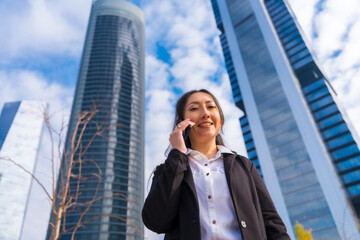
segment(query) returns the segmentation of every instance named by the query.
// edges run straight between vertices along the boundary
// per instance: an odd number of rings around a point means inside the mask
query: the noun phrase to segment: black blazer
[[[151,189],[145,201],[142,213],[143,221],[146,227],[155,232],[160,233],[165,233],[165,240],[201,240],[201,234],[199,218],[199,209],[196,191],[187,155],[175,149],[173,149],[164,163],[158,166],[155,170]],[[255,166],[251,161],[244,157],[236,154],[223,153],[225,174],[234,206],[243,240],[290,240],[283,222],[279,216],[264,183]]]

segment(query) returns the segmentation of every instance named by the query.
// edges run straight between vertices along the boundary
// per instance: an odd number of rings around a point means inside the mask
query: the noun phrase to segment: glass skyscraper
[[[25,225],[24,221],[27,211],[31,184],[36,184],[31,175],[13,163],[5,160],[10,159],[31,173],[33,173],[36,164],[43,127],[43,117],[42,112],[46,106],[44,102],[30,101],[21,101],[17,102],[9,102],[4,104],[0,116],[0,239],[13,240],[22,239],[22,231]],[[32,222],[26,222],[27,226],[31,226]]]
[[[262,176],[285,223],[294,239],[292,228],[297,220],[307,228],[311,228],[313,236],[316,240],[347,239],[360,239],[356,224],[358,220],[355,215],[360,213],[360,154],[358,145],[359,141],[348,120],[345,113],[337,102],[335,92],[321,70],[305,39],[301,29],[286,0],[211,0],[217,26],[221,33],[220,38],[235,103],[245,113],[240,122],[249,158],[254,162]]]
[[[93,203],[83,220],[90,219],[95,216],[104,215],[115,215],[124,219],[129,223],[119,219],[104,216],[88,222],[76,231],[75,239],[128,239],[142,239],[140,234],[132,225],[136,225],[142,232],[141,208],[143,203],[144,181],[144,51],[145,20],[143,12],[136,6],[123,0],[99,0],[93,1],[76,89],[65,146],[65,151],[71,150],[71,136],[75,131],[78,138],[81,130],[76,130],[79,113],[89,111],[95,106],[98,112],[87,126],[81,140],[81,145],[85,146],[95,137],[90,146],[84,154],[75,153],[75,159],[79,157],[83,158],[84,164],[75,166],[73,173],[77,174],[81,171],[83,177],[89,177],[89,179],[81,182],[79,202],[85,202],[91,200],[96,192],[98,180],[90,176],[99,172],[92,162],[96,162],[102,171],[101,182],[98,191],[97,196],[113,195]],[[65,228],[69,229],[75,225],[79,219],[84,208],[67,212]],[[73,177],[70,182],[71,194],[75,192],[77,180]],[[72,232],[64,234],[60,239],[71,239]],[[105,131],[99,136],[95,136],[99,129]],[[126,198],[117,194],[122,193]]]

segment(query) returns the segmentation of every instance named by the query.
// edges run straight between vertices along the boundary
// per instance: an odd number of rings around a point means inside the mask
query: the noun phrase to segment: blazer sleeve
[[[282,220],[278,214],[274,204],[260,175],[253,162],[247,159],[250,163],[250,172],[254,181],[256,188],[257,193],[260,204],[266,232],[267,238],[269,240],[291,240],[288,234],[285,226]]]
[[[143,221],[146,227],[151,230],[158,233],[165,233],[170,231],[176,224],[179,206],[181,189],[181,184],[184,177],[184,173],[187,169],[188,157],[183,153],[176,149],[172,149],[164,163],[158,166],[155,171],[150,191],[145,201],[142,211],[142,215]]]

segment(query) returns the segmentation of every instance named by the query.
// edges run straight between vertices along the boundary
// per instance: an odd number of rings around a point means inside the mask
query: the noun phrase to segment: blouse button
[[[206,176],[209,176],[209,173],[206,173]]]
[[[208,195],[208,199],[211,199],[213,197],[210,195]]]
[[[214,220],[211,222],[214,224],[216,224],[216,221]]]
[[[241,221],[241,224],[243,228],[246,228],[246,222],[245,221]]]
[[[205,165],[206,166],[208,166],[207,162]]]

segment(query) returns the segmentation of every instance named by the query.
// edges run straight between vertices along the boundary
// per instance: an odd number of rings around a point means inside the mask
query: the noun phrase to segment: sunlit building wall
[[[90,178],[82,182],[78,202],[85,202],[91,200],[96,192],[98,180],[92,176],[99,173],[95,163],[99,166],[102,174],[97,196],[109,196],[93,203],[82,220],[93,219],[76,231],[75,239],[142,239],[141,235],[138,230],[143,231],[143,226],[141,218],[141,210],[143,202],[144,186],[144,68],[144,35],[145,21],[143,12],[136,6],[131,3],[120,0],[99,0],[93,2],[87,32],[68,130],[65,146],[65,151],[70,151],[71,137],[74,132],[78,138],[81,132],[76,130],[76,125],[80,113],[97,109],[97,113],[88,125],[80,141],[82,146],[86,146],[92,141],[89,148],[81,156],[84,162],[81,169],[82,176]],[[76,225],[86,207],[67,212],[65,229],[68,229]],[[76,190],[77,180],[72,178],[70,185],[72,195]],[[64,234],[60,239],[71,239],[72,231]],[[80,166],[76,165],[73,173],[77,174],[80,170]],[[108,215],[118,216],[123,219],[108,217]],[[100,136],[93,137],[97,134],[98,130],[102,131]],[[75,152],[75,159],[79,158],[79,153]],[[106,215],[102,217],[95,216]]]
[[[30,190],[31,184],[36,184],[30,173],[33,173],[36,164],[40,141],[43,128],[43,116],[42,114],[45,109],[45,103],[33,101],[20,101],[18,102],[11,102],[5,103],[2,109],[0,117],[0,239],[12,240],[16,240],[20,239],[28,206],[28,199],[30,195]],[[15,163],[20,165],[16,167]],[[8,161],[10,158],[13,162]],[[29,221],[28,225],[32,225]],[[23,170],[26,169],[29,173]],[[31,220],[36,222],[36,219]]]
[[[220,38],[235,103],[245,113],[240,122],[249,158],[254,162],[268,187],[279,212],[290,231],[298,219],[306,228],[311,228],[315,239],[360,238],[356,227],[357,219],[353,210],[360,212],[360,156],[357,137],[354,131],[350,132],[351,125],[336,99],[336,94],[317,63],[287,2],[282,0],[211,0],[217,26],[221,32]]]

